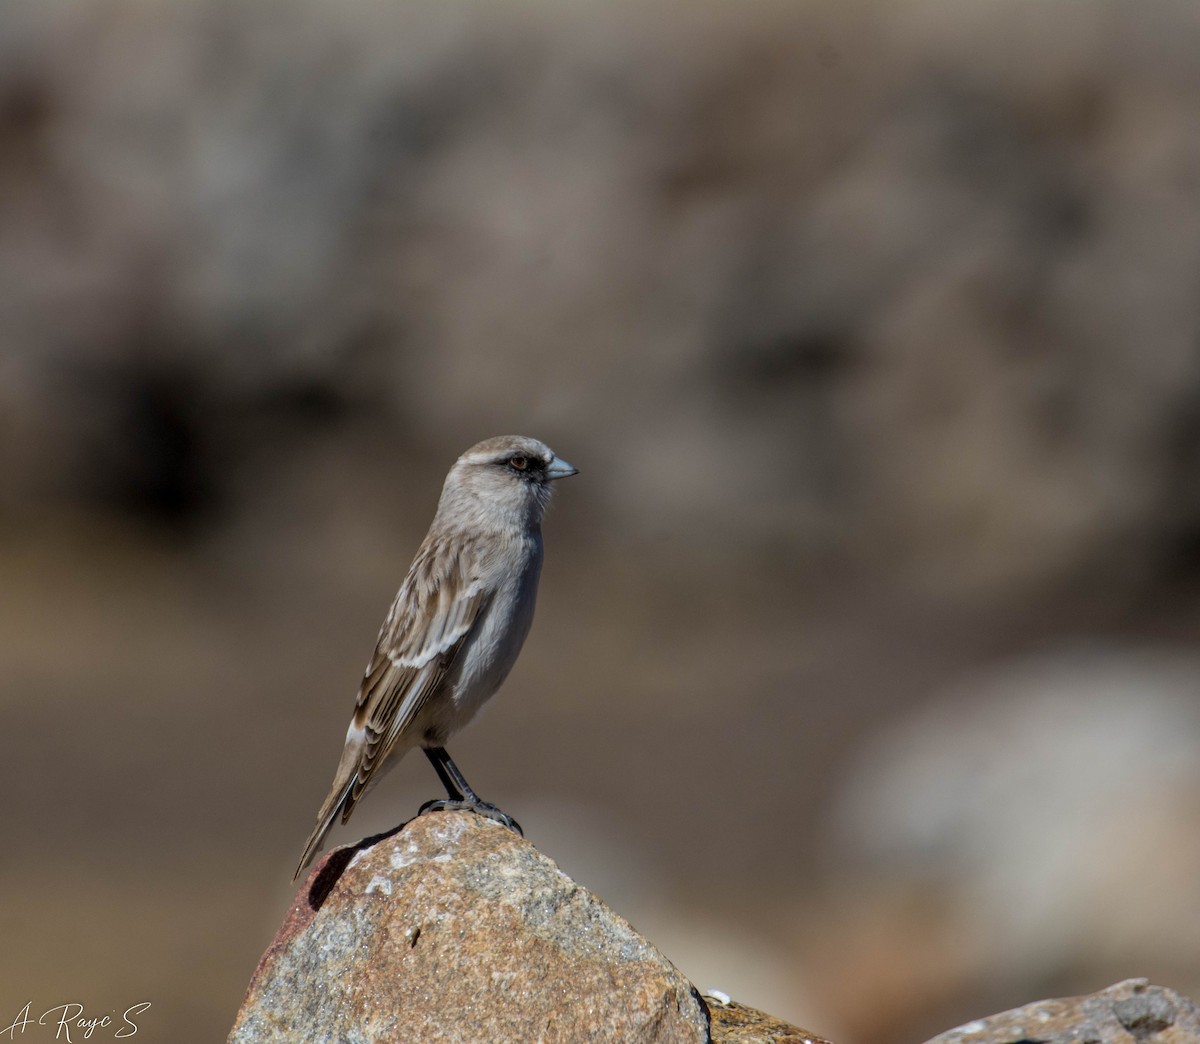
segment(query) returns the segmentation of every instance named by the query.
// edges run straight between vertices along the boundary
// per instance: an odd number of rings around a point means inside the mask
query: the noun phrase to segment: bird
[[[356,697],[353,714],[329,794],[320,809],[292,881],[296,881],[318,851],[338,816],[345,823],[364,794],[415,745],[422,748],[447,792],[447,798],[424,803],[418,813],[462,809],[479,813],[521,833],[520,824],[495,806],[480,800],[444,747],[449,737],[466,725],[504,681],[515,662],[531,626],[543,556],[541,522],[556,481],[579,473],[544,443],[528,436],[498,436],[475,444],[457,459],[445,479],[436,513],[384,621]]]

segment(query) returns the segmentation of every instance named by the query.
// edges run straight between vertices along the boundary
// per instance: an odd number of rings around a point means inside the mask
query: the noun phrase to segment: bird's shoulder
[[[469,624],[470,608],[477,602],[486,585],[487,553],[482,541],[463,533],[427,537],[418,551],[402,583],[381,629],[378,647],[396,657],[416,652],[422,635],[433,639],[455,621]]]
[[[498,595],[511,594],[512,583],[536,561],[540,563],[541,544],[539,535],[520,532],[488,533],[455,531],[443,532],[431,531],[418,551],[387,614],[357,698],[360,707],[386,678],[389,685],[402,684],[399,675],[420,674],[427,666],[446,668],[458,647]]]

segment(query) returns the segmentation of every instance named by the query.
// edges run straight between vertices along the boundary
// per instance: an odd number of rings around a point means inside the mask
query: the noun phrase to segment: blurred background
[[[335,766],[361,670],[454,457],[481,437],[510,432],[540,436],[579,468],[548,517],[540,615],[510,682],[451,750],[479,791],[520,818],[531,841],[650,936],[694,980],[846,1043],[904,1044],[994,1010],[1140,975],[1200,995],[1200,178],[1200,12],[1184,0],[511,4],[19,0],[0,5],[0,747],[6,845],[0,860],[0,1022],[76,1000],[98,1015],[144,1001],[142,1040],[221,1040],[292,895],[289,876]],[[391,827],[440,790],[423,758],[394,771],[332,844]]]

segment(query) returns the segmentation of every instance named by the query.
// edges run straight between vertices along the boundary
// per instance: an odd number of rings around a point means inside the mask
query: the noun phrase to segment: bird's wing
[[[303,852],[296,877],[312,859],[339,813],[344,824],[349,818],[356,803],[431,695],[437,692],[463,644],[490,601],[492,592],[485,590],[479,575],[480,552],[477,545],[458,536],[455,540],[426,542],[418,553],[383,624],[379,639],[358,691],[354,715],[334,781]]]
[[[386,619],[357,696],[352,730],[360,730],[358,766],[349,801],[341,814],[345,822],[351,808],[432,694],[438,690],[462,645],[491,598],[478,575],[478,556],[475,545],[459,538],[453,542],[436,541],[423,546],[409,572]]]

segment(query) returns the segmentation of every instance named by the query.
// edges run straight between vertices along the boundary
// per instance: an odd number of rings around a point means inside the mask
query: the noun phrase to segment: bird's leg
[[[480,799],[475,793],[445,749],[441,747],[422,748],[447,791],[448,799],[425,802],[418,811],[418,815],[436,811],[465,810],[474,812],[493,820],[523,836],[523,832],[518,822],[497,807]]]
[[[445,749],[441,747],[423,748],[425,754],[433,766],[446,790],[450,800],[478,803],[478,799],[462,774]]]

